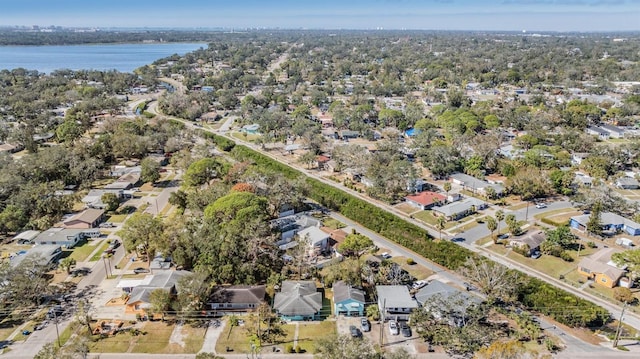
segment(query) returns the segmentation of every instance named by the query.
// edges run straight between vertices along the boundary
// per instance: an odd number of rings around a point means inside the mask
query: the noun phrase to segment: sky
[[[364,29],[484,30],[511,31],[579,31],[588,32],[611,31],[640,31],[640,0],[411,0],[60,0],[0,0],[0,26],[24,26],[117,27],[186,28],[257,28]]]

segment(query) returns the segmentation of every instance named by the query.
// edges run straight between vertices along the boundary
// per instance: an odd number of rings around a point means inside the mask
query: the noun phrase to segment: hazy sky
[[[351,29],[369,29],[373,28],[396,29],[485,30],[616,31],[640,30],[640,0],[393,0],[169,0],[0,0],[0,25],[37,25],[117,27],[257,27]]]

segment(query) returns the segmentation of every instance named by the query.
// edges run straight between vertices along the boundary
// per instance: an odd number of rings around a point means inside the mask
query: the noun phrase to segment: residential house
[[[590,153],[573,153],[571,156],[571,164],[574,165],[580,165],[584,159],[588,158],[590,155]]]
[[[128,174],[132,173],[136,173],[140,174],[141,172],[141,166],[134,166],[114,165],[116,166],[112,166],[109,172],[109,176],[114,177],[121,177]]]
[[[275,244],[281,247],[281,249],[286,249],[287,246],[301,230],[311,227],[320,227],[321,223],[319,220],[313,217],[302,214],[292,214],[294,215],[285,216],[271,221],[270,226],[281,233],[281,239]],[[295,247],[295,244],[291,245]]]
[[[591,126],[586,129],[586,133],[592,135],[597,136],[602,140],[606,140],[610,137],[610,133],[607,131],[601,128],[595,126]]]
[[[621,177],[616,180],[615,185],[618,188],[628,190],[632,190],[640,188],[640,183],[635,178],[629,177]]]
[[[424,191],[417,194],[405,197],[406,202],[411,205],[420,209],[425,210],[430,209],[437,205],[446,203],[446,197],[443,195],[435,192],[429,191]]]
[[[27,230],[16,235],[12,240],[19,244],[32,244],[34,239],[41,233],[40,231],[32,230]]]
[[[408,320],[412,311],[418,308],[418,303],[410,294],[407,285],[379,285],[375,287],[378,297],[378,306],[381,318],[384,321],[391,319],[396,320]]]
[[[599,127],[600,128],[608,132],[609,132],[610,136],[608,137],[613,138],[623,138],[624,136],[625,130],[619,127],[612,125],[607,124],[603,124],[597,127]]]
[[[616,232],[623,231],[631,235],[640,235],[640,224],[611,212],[603,212],[601,216],[602,229],[606,231]],[[584,214],[586,215],[575,216],[570,219],[570,227],[580,231],[586,231],[587,225],[591,214]]]
[[[313,257],[321,253],[325,253],[329,247],[329,243],[330,235],[322,230],[318,227],[308,227],[298,232],[298,236],[299,240],[303,241],[307,241],[310,248],[309,252]]]
[[[215,289],[206,304],[217,314],[223,315],[227,313],[231,313],[255,311],[264,301],[266,292],[265,285],[235,285],[231,286],[222,286]]]
[[[358,138],[360,134],[356,131],[346,130],[342,130],[340,131],[339,132],[339,137],[344,140],[353,139]]]
[[[583,187],[591,187],[593,184],[593,178],[583,173],[579,172],[575,172],[574,183],[576,185]]]
[[[99,224],[103,222],[105,218],[105,214],[104,210],[98,209],[94,209],[90,208],[83,211],[64,221],[63,226],[64,228],[75,229],[82,229],[95,228],[99,226]]]
[[[512,144],[502,145],[498,150],[498,153],[502,156],[508,159],[513,159],[522,158],[523,156],[524,150],[515,148]]]
[[[626,272],[625,267],[619,267],[611,261],[611,256],[620,251],[613,248],[604,248],[588,257],[583,258],[578,265],[578,273],[592,280],[599,285],[611,288],[619,285],[621,279]]]
[[[332,173],[334,172],[338,172],[338,163],[334,160],[330,160],[325,163],[324,168],[327,171]]]
[[[347,284],[342,281],[338,281],[333,284],[333,290],[334,312],[336,315],[357,316],[364,316],[364,308],[366,303],[364,290],[354,288],[350,285]]]
[[[634,245],[633,241],[631,239],[627,238],[617,238],[615,242],[616,244],[627,249],[629,249],[633,247]]]
[[[144,281],[130,288],[129,296],[125,308],[125,314],[140,314],[141,316],[145,316],[149,314],[148,312],[151,307],[150,296],[154,290],[160,289],[168,291],[172,296],[176,296],[179,290],[177,286],[180,279],[192,274],[190,271],[164,271],[152,275],[146,276]]]
[[[488,195],[488,188],[493,188],[496,196],[501,196],[504,191],[504,187],[498,183],[492,184],[486,181],[461,173],[455,173],[450,176],[452,183],[462,186],[465,189],[470,191],[475,194],[476,193],[483,195]]]
[[[441,319],[447,314],[452,322],[449,325],[461,326],[466,312],[469,307],[480,304],[483,301],[479,298],[450,285],[438,280],[433,280],[415,294],[415,298],[420,306],[434,314],[435,317]],[[444,302],[448,303],[451,307],[452,312],[447,313],[442,313],[441,308],[435,307],[431,304],[437,303],[436,305]]]
[[[513,247],[517,247],[521,249],[526,250],[526,255],[531,256],[534,252],[539,251],[540,246],[546,239],[546,235],[541,231],[536,231],[517,238],[512,238],[510,241],[510,245]]]
[[[26,253],[17,255],[10,259],[10,266],[15,267],[28,258],[39,258],[42,264],[51,264],[55,263],[62,253],[62,249],[60,245],[48,244],[41,245],[36,245],[29,249],[28,249]]]
[[[281,285],[281,291],[275,294],[274,303],[274,308],[276,312],[282,319],[295,321],[306,320],[315,320],[320,318],[322,306],[322,293],[318,291],[313,281],[283,281]]]
[[[479,210],[481,210],[487,207],[486,203],[478,199],[474,198],[468,198],[457,202],[452,203],[439,207],[434,207],[433,213],[438,216],[442,216],[449,221],[453,220],[457,220],[465,217]]]
[[[78,229],[56,228],[51,228],[37,235],[33,240],[33,244],[44,245],[55,245],[62,246],[66,248],[72,248],[82,240],[87,238],[98,237],[102,234],[98,229]]]
[[[85,204],[85,208],[104,209],[108,206],[102,202],[102,196],[106,193],[113,193],[119,198],[123,198],[124,194],[124,190],[117,190],[95,189],[91,189],[86,196],[80,200]]]
[[[323,155],[320,155],[316,156],[315,164],[318,169],[322,170],[326,170],[326,165],[330,160],[331,162],[331,158],[328,157]]]

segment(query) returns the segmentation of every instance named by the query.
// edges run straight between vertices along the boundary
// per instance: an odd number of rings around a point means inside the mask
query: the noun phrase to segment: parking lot
[[[409,354],[427,353],[427,347],[416,333],[412,331],[412,336],[408,338],[401,334],[397,335],[391,335],[388,326],[388,322],[382,324],[377,321],[369,321],[371,328],[370,332],[363,332],[362,336],[374,344],[378,344],[382,343],[381,347],[386,351],[395,351],[403,347]],[[337,319],[337,331],[339,335],[351,335],[349,328],[351,324],[362,331],[360,317],[349,317],[339,316]]]

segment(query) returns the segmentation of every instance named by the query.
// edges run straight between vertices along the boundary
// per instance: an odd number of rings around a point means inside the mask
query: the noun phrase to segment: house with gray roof
[[[464,322],[465,314],[469,307],[480,304],[482,299],[443,282],[436,280],[432,280],[429,284],[418,291],[415,295],[416,300],[424,310],[430,311],[437,318],[449,320],[451,325],[461,326]]]
[[[527,250],[527,255],[530,256],[535,252],[539,250],[541,244],[546,240],[546,236],[544,232],[540,231],[534,231],[536,232],[528,233],[523,236],[510,239],[510,244],[512,247],[516,247]]]
[[[611,212],[601,213],[601,219],[602,229],[606,231],[613,231],[611,232],[623,231],[631,235],[640,235],[640,224]],[[587,231],[587,224],[591,215],[592,214],[584,214],[586,215],[575,216],[570,219],[570,227],[583,232]]]
[[[615,185],[617,188],[624,189],[629,189],[631,190],[640,188],[640,183],[635,178],[631,177],[621,177],[616,180]]]
[[[612,125],[607,124],[603,124],[598,127],[605,131],[609,132],[611,138],[623,138],[624,136],[625,130],[619,127]]]
[[[363,316],[366,301],[365,298],[365,294],[363,290],[355,288],[342,281],[338,281],[333,284],[334,313],[337,315],[356,316]]]
[[[255,311],[264,301],[266,290],[265,285],[234,285],[230,286],[222,286],[215,288],[208,301],[207,304],[217,314],[224,315],[222,314]]]
[[[36,245],[26,251],[26,253],[16,255],[10,259],[10,266],[15,267],[28,258],[38,258],[40,263],[46,265],[55,263],[62,254],[62,249],[60,245],[46,245]]]
[[[419,307],[418,303],[410,294],[407,285],[379,285],[375,287],[378,297],[378,306],[380,313],[381,319],[385,321],[390,319],[397,320],[408,320],[411,312]]]
[[[610,132],[607,131],[599,127],[594,126],[590,126],[585,130],[587,134],[593,135],[596,136],[601,139],[604,140],[608,139],[610,136]]]
[[[81,229],[61,228],[53,227],[37,235],[33,240],[33,244],[45,245],[46,244],[62,246],[66,248],[72,248],[82,240],[88,238],[99,237],[100,233],[99,229],[87,228],[89,229]]]
[[[152,275],[146,276],[145,279],[133,287],[129,287],[130,291],[125,308],[125,314],[138,314],[145,317],[151,307],[150,296],[152,292],[159,289],[168,291],[170,295],[174,296],[177,295],[179,289],[177,285],[180,279],[192,274],[190,271],[163,271]]]
[[[449,221],[453,220],[457,220],[465,217],[475,212],[475,211],[483,209],[487,207],[487,205],[484,201],[474,198],[466,198],[466,199],[456,202],[451,203],[440,207],[436,207],[433,209],[433,213],[438,216],[442,216]]]
[[[275,294],[274,303],[273,305],[276,312],[282,319],[294,321],[309,320],[315,320],[320,318],[322,306],[322,293],[318,291],[313,281],[283,281],[281,285],[281,291]]]
[[[498,183],[491,183],[463,173],[454,173],[449,176],[451,179],[452,183],[462,186],[463,188],[472,192],[473,193],[477,193],[483,195],[488,195],[488,188],[492,188],[497,196],[501,196],[504,191],[504,187]]]
[[[314,227],[309,227],[299,231],[297,235],[299,239],[303,241],[307,241],[310,248],[310,252],[315,255],[326,252],[329,247],[329,243],[330,235],[317,227],[313,226]]]

